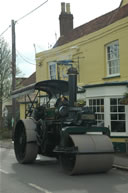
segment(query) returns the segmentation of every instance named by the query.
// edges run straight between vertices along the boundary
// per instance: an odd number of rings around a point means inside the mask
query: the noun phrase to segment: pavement
[[[114,162],[113,167],[116,168],[124,170],[127,170],[128,172],[128,152],[127,154],[125,153],[115,153],[114,156]],[[2,148],[13,149],[14,145],[11,139],[6,139],[8,140],[0,140],[0,147]]]
[[[128,172],[128,152],[127,154],[125,153],[115,153],[114,160],[113,168],[114,167],[120,169],[127,170]]]
[[[13,149],[14,143],[13,145],[12,139],[7,139],[3,140],[0,140],[0,147],[2,148]]]

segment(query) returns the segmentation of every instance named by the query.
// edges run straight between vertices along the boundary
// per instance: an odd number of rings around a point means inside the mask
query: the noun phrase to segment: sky
[[[35,53],[41,52],[50,49],[55,43],[57,39],[60,35],[59,30],[59,15],[61,11],[61,2],[70,3],[71,14],[72,13],[74,17],[74,28],[86,23],[93,19],[94,19],[119,7],[121,0],[49,0],[42,6],[31,14],[20,20],[18,20],[47,0],[4,0],[0,2],[0,36],[8,27],[8,29],[2,36],[9,45],[11,50],[11,20],[17,21],[15,31],[16,29],[16,48],[17,60],[16,65],[20,68],[21,72],[22,72],[20,76],[28,77],[34,72],[36,68],[35,61]]]

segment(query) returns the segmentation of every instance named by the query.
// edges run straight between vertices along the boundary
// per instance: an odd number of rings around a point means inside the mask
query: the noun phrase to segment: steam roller
[[[110,135],[109,129],[105,127],[100,127],[96,126],[95,114],[91,110],[90,108],[84,105],[82,106],[77,104],[77,94],[79,90],[76,83],[77,81],[77,70],[71,66],[68,71],[69,81],[57,80],[50,80],[42,81],[15,91],[12,94],[13,97],[18,97],[22,95],[28,95],[34,91],[37,93],[34,101],[38,101],[38,105],[32,105],[35,103],[30,100],[32,104],[30,108],[25,111],[26,117],[24,120],[19,120],[16,125],[14,133],[14,149],[16,157],[19,163],[23,164],[28,163],[34,162],[38,154],[51,157],[56,157],[59,161],[63,171],[70,175],[94,173],[107,172],[112,168],[114,157],[113,153],[114,151],[112,143],[109,137]],[[46,92],[48,96],[49,102],[42,104],[39,103],[38,99],[40,99],[40,91]],[[51,101],[53,97],[57,99],[54,105],[54,107]],[[64,97],[68,95],[68,99]]]

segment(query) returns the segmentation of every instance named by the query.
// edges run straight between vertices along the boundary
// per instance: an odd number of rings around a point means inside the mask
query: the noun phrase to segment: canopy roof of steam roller
[[[60,80],[44,80],[46,81],[41,81],[30,85],[16,90],[12,92],[12,98],[16,98],[21,96],[29,94],[34,92],[35,90],[47,92],[50,97],[51,98],[56,95],[59,94],[67,94],[68,92],[68,81]],[[80,93],[78,92],[83,92],[86,90],[82,87],[77,87],[77,92]]]
[[[18,89],[12,92],[12,97],[15,98],[25,95],[32,93],[36,90],[40,91],[44,91],[44,92],[48,93],[48,94],[51,98],[54,95],[59,94],[63,94],[67,92],[68,92],[68,83],[67,81],[59,80],[47,80],[45,81],[41,81],[30,85],[20,89]]]

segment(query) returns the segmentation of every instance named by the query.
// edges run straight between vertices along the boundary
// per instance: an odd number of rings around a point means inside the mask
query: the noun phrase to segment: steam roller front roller
[[[66,140],[66,146],[67,152],[61,154],[60,157],[60,161],[61,165],[65,172],[69,174],[70,175],[81,174],[98,173],[105,172],[109,171],[112,167],[114,158],[113,152],[114,152],[112,143],[111,142],[108,136],[104,135],[89,134],[79,135],[81,134],[77,135],[69,135],[68,140]]]
[[[36,138],[35,129],[36,126],[33,120],[29,119],[24,119],[26,120],[20,120],[17,122],[14,134],[14,149],[16,157],[19,163],[25,164],[26,163],[31,163],[35,160],[38,153],[38,147],[36,142]]]

